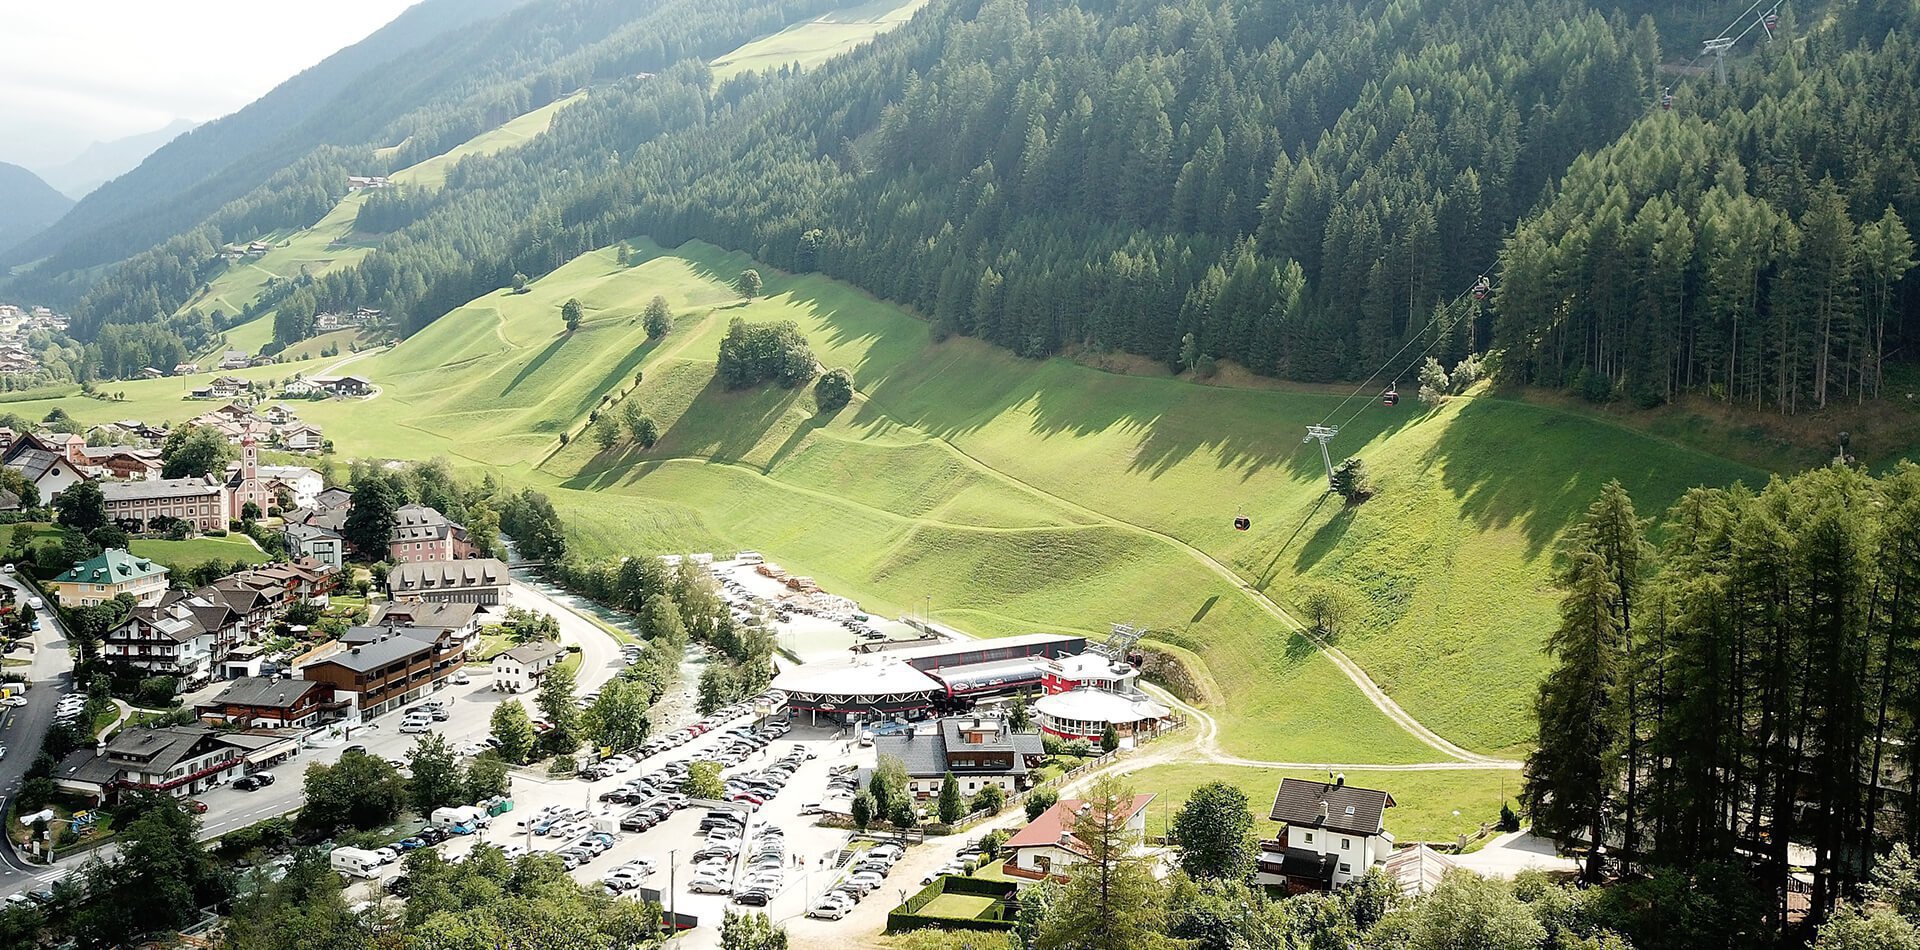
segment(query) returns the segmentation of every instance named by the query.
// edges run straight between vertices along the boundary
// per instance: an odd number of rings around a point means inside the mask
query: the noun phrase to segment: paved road
[[[6,707],[0,723],[0,744],[6,747],[6,756],[0,760],[0,808],[16,794],[53,721],[58,700],[72,688],[72,666],[65,629],[51,605],[37,612],[43,628],[33,635],[32,665],[27,670],[32,685],[27,694],[27,707]],[[17,891],[43,870],[27,867],[22,856],[16,854],[4,835],[0,835],[0,890]],[[12,589],[22,606],[32,593],[10,574],[0,574],[0,584]]]
[[[582,662],[576,677],[577,692],[584,693],[599,689],[624,666],[619,645],[611,635],[583,615],[596,609],[593,605],[540,581],[524,578],[517,572],[505,596],[508,605],[545,613],[558,618],[561,642],[580,645]]]
[[[210,838],[298,808],[302,798],[301,776],[308,763],[336,761],[347,744],[364,744],[370,754],[403,761],[416,737],[399,733],[401,715],[391,712],[317,748],[303,748],[295,758],[272,769],[277,783],[252,793],[226,786],[195,796],[209,807],[202,819],[202,838]],[[507,595],[509,604],[544,611],[559,619],[561,641],[582,645],[579,691],[593,690],[613,676],[622,665],[618,645],[605,631],[577,614],[567,603],[515,580]],[[493,691],[491,678],[484,667],[472,671],[470,685],[447,687],[433,696],[448,702],[451,717],[435,727],[456,748],[489,735],[491,713],[502,695]],[[116,852],[112,843],[85,854],[68,858],[53,868],[37,866],[25,872],[13,863],[11,854],[0,855],[0,896],[49,884],[93,857],[108,858]],[[51,721],[58,694],[65,691],[65,674],[60,688],[36,686],[29,694],[34,705],[12,712],[41,713],[40,731]],[[0,787],[12,791],[33,756],[10,753],[0,763]],[[38,732],[29,744],[11,734],[17,726],[10,720],[0,730],[0,741],[12,748],[39,748]],[[41,646],[41,655],[66,658],[64,637]],[[43,614],[44,633],[53,629],[53,618]]]

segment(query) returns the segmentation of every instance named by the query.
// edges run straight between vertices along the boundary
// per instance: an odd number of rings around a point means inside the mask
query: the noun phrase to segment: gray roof
[[[362,644],[373,643],[392,635],[409,637],[417,641],[428,643],[436,643],[448,628],[382,624],[351,627],[340,636],[340,642],[351,644]]]
[[[104,500],[108,502],[217,495],[220,487],[203,478],[176,478],[172,479],[149,479],[126,481],[101,481],[99,485]]]
[[[507,566],[496,558],[477,558],[465,560],[413,562],[396,565],[389,572],[387,584],[388,590],[396,595],[436,591],[499,587],[505,586],[509,580]]]
[[[54,453],[38,449],[26,449],[16,454],[14,458],[8,461],[7,465],[22,472],[28,480],[37,481],[62,461],[63,457]]]
[[[320,685],[310,681],[272,677],[243,677],[234,680],[217,696],[202,705],[207,706],[216,706],[228,704],[278,708],[292,707],[301,697]]]
[[[425,505],[409,504],[396,511],[389,541],[396,542],[435,540],[453,531],[463,529],[434,508]]]
[[[381,605],[370,620],[371,624],[377,625],[392,617],[416,626],[458,629],[471,624],[480,607],[474,604],[418,601],[399,601]]]
[[[106,751],[109,758],[124,761],[137,760],[144,771],[163,772],[194,754],[196,747],[206,740],[214,737],[214,730],[209,727],[189,725],[144,729],[125,729],[109,740]]]
[[[1285,777],[1277,791],[1270,817],[1274,820],[1305,828],[1318,828],[1358,835],[1377,835],[1384,829],[1383,812],[1395,804],[1390,794],[1385,791]],[[1325,818],[1320,814],[1322,802],[1327,805]]]
[[[404,659],[433,649],[433,644],[410,637],[396,635],[351,647],[319,661],[315,665],[330,663],[355,672],[368,672],[398,660]]]
[[[895,756],[901,760],[909,776],[919,778],[938,777],[950,770],[958,774],[995,774],[1024,775],[1028,773],[1027,757],[1044,755],[1042,736],[1036,733],[1009,733],[1003,727],[994,738],[982,743],[963,744],[961,733],[964,726],[973,721],[973,717],[951,717],[940,721],[938,731],[932,734],[909,734],[875,737],[876,754]],[[961,748],[979,751],[1015,753],[1011,768],[949,768],[949,750]],[[1000,724],[993,720],[984,720],[988,724]]]
[[[502,652],[499,657],[507,658],[523,665],[529,665],[551,656],[563,653],[565,649],[562,645],[550,641],[519,646]]]

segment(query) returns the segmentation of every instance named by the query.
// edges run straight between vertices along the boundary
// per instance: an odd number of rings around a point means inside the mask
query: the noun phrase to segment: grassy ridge
[[[437,188],[444,184],[447,171],[461,159],[471,155],[490,155],[527,142],[547,130],[558,112],[585,94],[580,91],[519,116],[494,129],[482,133],[441,155],[421,161],[390,176],[393,181],[403,184]]]

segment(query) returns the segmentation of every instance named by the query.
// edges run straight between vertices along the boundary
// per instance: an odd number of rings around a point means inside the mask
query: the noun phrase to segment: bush
[[[718,375],[726,388],[738,390],[772,380],[787,389],[797,386],[812,378],[816,363],[807,342],[793,321],[751,324],[736,316],[731,322],[719,348]]]
[[[571,776],[578,771],[578,765],[573,755],[557,755],[549,766],[549,774],[557,776]]]
[[[144,678],[140,680],[134,695],[134,701],[139,705],[149,707],[160,707],[174,704],[177,700],[179,681],[177,677],[163,675]]]
[[[816,403],[822,413],[833,413],[844,407],[850,402],[853,392],[853,382],[849,373],[844,369],[836,368],[822,375],[815,387]]]

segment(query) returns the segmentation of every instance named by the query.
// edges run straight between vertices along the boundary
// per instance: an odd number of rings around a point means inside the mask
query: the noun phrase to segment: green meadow
[[[263,563],[269,558],[243,535],[235,533],[224,537],[200,537],[178,541],[159,539],[133,539],[129,544],[130,553],[154,560],[174,570],[195,566],[208,561],[232,562],[238,560],[256,564]]]
[[[792,65],[804,69],[817,65],[907,22],[928,0],[872,0],[821,15],[814,19],[791,25],[774,34],[751,41],[715,59],[710,65],[717,81],[743,73],[756,72]]]
[[[383,388],[377,400],[300,404],[301,415],[324,426],[344,456],[447,457],[550,492],[584,555],[751,548],[882,613],[931,608],[935,617],[985,637],[1048,629],[1101,635],[1116,621],[1150,626],[1153,638],[1202,664],[1226,750],[1251,759],[1299,762],[1413,762],[1439,757],[1388,721],[1306,641],[1261,608],[1254,591],[1290,606],[1309,579],[1348,587],[1368,605],[1342,632],[1340,646],[1413,715],[1449,739],[1479,752],[1516,754],[1528,743],[1532,692],[1545,663],[1539,647],[1556,614],[1548,574],[1557,535],[1609,477],[1625,481],[1646,513],[1658,512],[1688,486],[1758,480],[1763,473],[1586,416],[1485,396],[1361,411],[1333,447],[1367,459],[1378,493],[1352,509],[1326,496],[1318,450],[1300,442],[1304,425],[1326,418],[1340,396],[1278,389],[1245,389],[1099,371],[1064,359],[1029,361],[964,338],[934,343],[924,322],[850,286],[814,275],[767,274],[766,297],[742,303],[728,287],[750,258],[696,242],[670,251],[639,240],[634,266],[620,267],[611,248],[583,255],[516,294],[501,289],[462,306],[398,346],[352,364]],[[860,392],[833,416],[819,414],[810,389],[727,391],[712,378],[719,340],[731,318],[796,321],[825,366],[850,369]],[[579,433],[609,395],[635,400],[663,426],[663,441],[648,453],[623,445],[604,452]],[[673,333],[647,342],[638,313],[658,293],[678,315]],[[70,397],[56,401],[79,418],[125,418],[137,408]],[[572,296],[587,307],[582,328],[566,334],[558,310]],[[1238,514],[1254,519],[1249,533],[1231,529]]]
[[[1387,828],[1400,842],[1455,842],[1457,835],[1476,833],[1482,823],[1492,825],[1497,819],[1502,801],[1512,802],[1518,793],[1519,772],[1498,770],[1425,770],[1417,771],[1356,771],[1345,773],[1348,784],[1388,791],[1396,802],[1385,814]],[[1327,771],[1274,769],[1212,764],[1186,763],[1152,766],[1122,775],[1120,780],[1138,793],[1156,795],[1148,815],[1147,834],[1159,835],[1196,787],[1219,780],[1240,789],[1247,797],[1258,835],[1269,839],[1280,827],[1267,818],[1282,777],[1330,781]]]
[[[579,91],[512,119],[498,127],[487,131],[444,153],[395,172],[390,178],[398,184],[438,188],[444,183],[447,172],[463,158],[472,155],[489,155],[523,144],[547,130],[558,112],[586,93]]]

